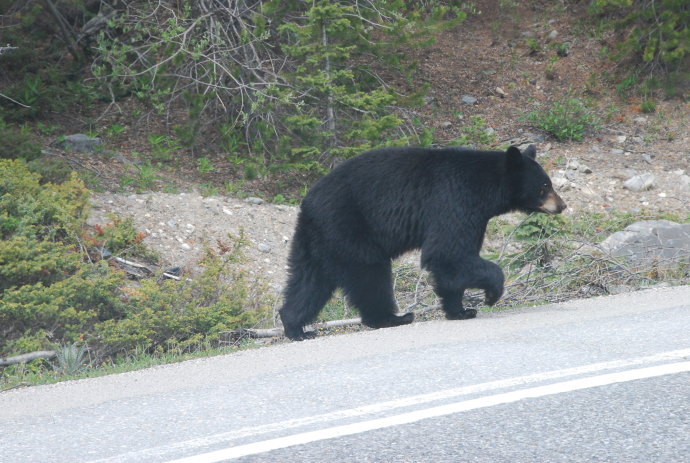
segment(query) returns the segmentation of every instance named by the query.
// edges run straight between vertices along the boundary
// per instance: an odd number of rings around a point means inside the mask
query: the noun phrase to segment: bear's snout
[[[567,208],[567,205],[562,199],[555,191],[551,190],[547,195],[544,202],[538,209],[543,212],[551,214],[558,214]]]

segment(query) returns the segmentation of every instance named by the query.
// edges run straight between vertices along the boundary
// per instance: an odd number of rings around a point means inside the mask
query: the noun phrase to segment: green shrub
[[[90,231],[83,235],[88,244],[99,249],[105,249],[118,257],[142,259],[151,262],[157,262],[160,260],[159,256],[156,252],[149,249],[144,245],[143,240],[146,235],[137,231],[135,227],[133,219],[130,217],[124,219],[113,216],[110,223],[103,225],[98,224]]]
[[[160,284],[153,280],[144,280],[139,288],[129,290],[125,313],[122,318],[104,321],[96,326],[92,342],[101,356],[115,354],[139,349],[149,353],[171,349],[186,351],[194,350],[201,342],[217,343],[221,331],[262,324],[269,318],[272,300],[262,292],[263,288],[236,267],[241,260],[241,242],[237,241],[227,254],[217,254],[208,250],[204,260],[205,272],[190,281],[181,282],[168,280]]]
[[[41,184],[49,183],[60,184],[70,179],[72,170],[68,164],[60,159],[42,157],[27,163],[28,169],[32,172],[39,174],[41,176],[40,181]]]
[[[114,219],[112,223],[85,233],[84,224],[88,203],[88,191],[74,174],[63,184],[39,184],[40,176],[29,171],[25,163],[18,160],[0,160],[0,326],[3,332],[0,341],[0,357],[75,344],[101,358],[138,349],[148,352],[194,350],[217,342],[220,331],[256,325],[268,318],[273,301],[262,292],[263,288],[238,269],[242,259],[242,238],[221,246],[223,252],[216,254],[209,251],[203,263],[205,271],[192,280],[160,282],[155,278],[136,283],[128,282],[122,272],[101,261],[93,263],[85,249],[106,246],[111,252],[123,255],[152,256],[142,244],[143,234],[137,233],[131,219]],[[82,361],[71,361],[73,368],[59,367],[65,371],[80,370]]]
[[[640,110],[644,113],[652,113],[656,111],[656,103],[651,100],[647,100],[642,102],[640,106]]]
[[[476,115],[470,117],[470,125],[461,128],[462,136],[452,141],[451,144],[462,146],[471,146],[477,148],[485,148],[492,144],[496,139],[495,133],[490,131],[486,126],[486,123],[483,117]]]
[[[16,236],[0,242],[0,293],[12,287],[37,284],[48,285],[64,279],[77,270],[81,262],[81,256],[71,248],[62,244],[48,241],[40,241],[22,236]]]
[[[11,353],[24,353],[18,347],[27,347],[27,340],[33,340],[35,349],[49,348],[58,343],[74,342],[83,339],[93,328],[98,321],[120,317],[123,310],[119,288],[123,283],[123,273],[112,271],[105,262],[95,264],[79,264],[76,272],[50,284],[39,282],[11,288],[0,293],[0,326],[6,327],[3,341],[0,345],[0,355]]]
[[[590,10],[598,18],[605,17],[607,23],[621,32],[621,38],[617,46],[617,51],[610,56],[615,60],[627,62],[629,71],[636,75],[640,74],[644,77],[661,76],[668,86],[667,93],[674,93],[678,90],[671,80],[674,75],[685,76],[679,84],[687,90],[687,77],[690,64],[690,10],[687,0],[592,0]]]
[[[40,145],[34,142],[29,135],[21,131],[9,128],[0,130],[0,140],[3,140],[0,144],[0,159],[23,159],[27,161],[31,161],[37,159],[42,155]]]
[[[598,117],[592,113],[580,99],[574,97],[570,97],[560,101],[555,101],[547,108],[531,112],[527,117],[530,122],[536,127],[552,134],[557,140],[562,141],[572,140],[581,141],[587,131],[592,130],[596,130],[600,124]]]
[[[40,185],[40,175],[30,172],[25,163],[17,160],[0,160],[0,238],[7,239],[14,235],[56,241],[77,237],[87,216],[89,192],[73,172],[70,180],[58,185]]]

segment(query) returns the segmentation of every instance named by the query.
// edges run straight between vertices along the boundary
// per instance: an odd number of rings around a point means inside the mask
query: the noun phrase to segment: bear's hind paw
[[[449,320],[456,320],[471,319],[476,317],[477,313],[477,309],[466,309],[453,312],[447,312],[445,317]]]
[[[285,330],[285,336],[293,341],[301,341],[316,338],[316,331],[305,331],[301,328],[297,330],[293,329],[294,330]]]

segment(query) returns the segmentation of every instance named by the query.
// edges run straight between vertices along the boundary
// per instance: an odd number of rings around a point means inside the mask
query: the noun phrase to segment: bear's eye
[[[549,185],[546,183],[544,183],[541,187],[540,192],[540,196],[544,196],[547,192],[549,188]]]

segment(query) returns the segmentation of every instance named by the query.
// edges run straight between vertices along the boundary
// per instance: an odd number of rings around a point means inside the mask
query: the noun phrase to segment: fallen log
[[[0,357],[0,366],[8,366],[14,364],[21,363],[25,363],[41,358],[50,359],[56,356],[56,351],[38,351],[29,353],[5,358]]]

